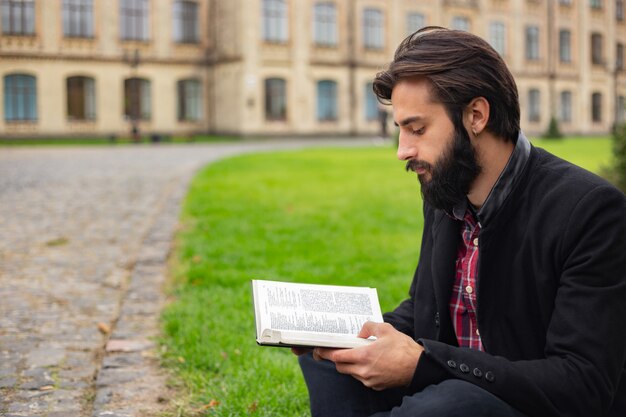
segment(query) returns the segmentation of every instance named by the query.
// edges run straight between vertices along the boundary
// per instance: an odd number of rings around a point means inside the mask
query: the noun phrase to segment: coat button
[[[435,326],[438,327],[440,326],[440,317],[439,313],[436,313],[435,316]]]
[[[478,378],[481,378],[483,374],[481,370],[479,368],[475,368],[473,371],[473,375]]]
[[[485,379],[489,382],[494,382],[495,380],[495,376],[491,371],[487,371],[485,374]]]
[[[463,363],[459,365],[459,367],[460,371],[464,373],[468,373],[470,370],[469,366],[466,364]]]
[[[456,368],[456,362],[453,360],[448,360],[447,363],[448,366],[453,369]]]

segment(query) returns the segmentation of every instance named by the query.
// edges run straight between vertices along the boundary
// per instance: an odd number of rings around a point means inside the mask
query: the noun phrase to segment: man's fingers
[[[371,336],[379,337],[386,332],[391,325],[387,323],[379,323],[367,321],[362,327],[357,337],[363,338],[367,338]]]

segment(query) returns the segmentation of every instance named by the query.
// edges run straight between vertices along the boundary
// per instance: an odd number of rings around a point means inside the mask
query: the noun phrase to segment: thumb
[[[385,323],[378,323],[370,321],[367,321],[362,327],[357,337],[363,338],[367,338],[371,336],[377,337],[382,334],[384,329]]]

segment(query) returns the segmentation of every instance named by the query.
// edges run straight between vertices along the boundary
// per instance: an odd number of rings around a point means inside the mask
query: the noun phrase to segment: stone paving
[[[0,148],[0,416],[96,417],[149,416],[158,415],[171,406],[165,371],[159,368],[155,340],[159,332],[158,316],[164,301],[162,289],[167,271],[166,264],[181,202],[192,174],[203,164],[238,153],[319,145],[364,145],[371,140],[333,140],[242,142],[234,144],[148,145],[112,147],[70,147]]]

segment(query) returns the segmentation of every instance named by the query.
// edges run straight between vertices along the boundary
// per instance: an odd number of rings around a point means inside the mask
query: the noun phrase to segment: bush
[[[613,158],[614,158],[611,176],[612,181],[623,191],[626,192],[626,124],[620,124],[615,127],[613,137]]]
[[[543,136],[547,139],[557,139],[562,138],[562,135],[560,131],[557,119],[555,117],[551,117],[548,129]]]

